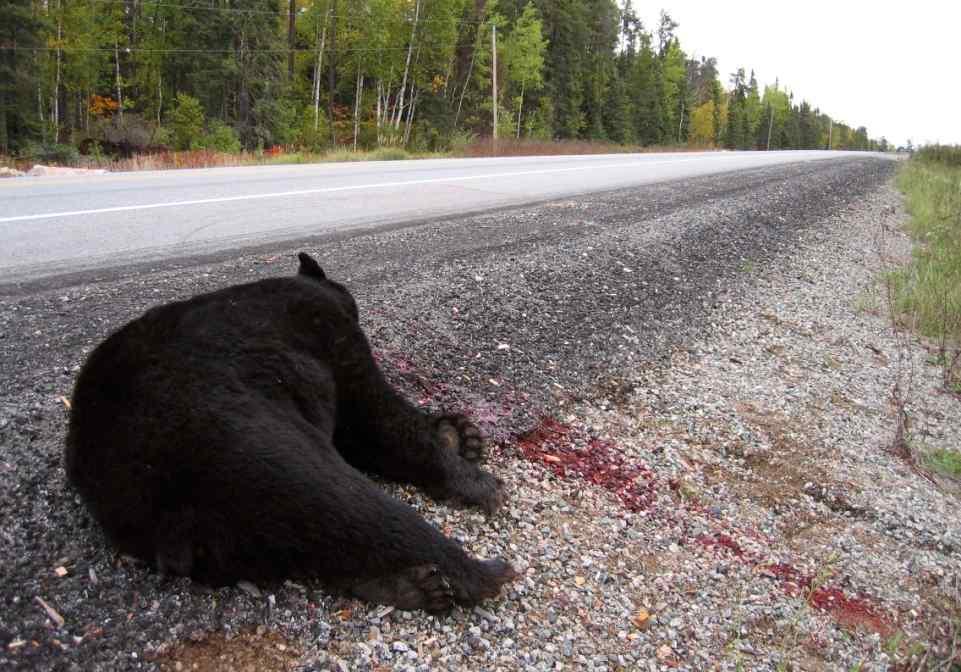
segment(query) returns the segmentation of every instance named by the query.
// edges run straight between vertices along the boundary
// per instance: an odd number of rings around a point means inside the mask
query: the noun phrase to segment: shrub
[[[961,146],[939,145],[930,145],[920,148],[916,153],[915,157],[925,162],[938,163],[948,167],[961,167]]]
[[[313,107],[306,107],[303,112],[295,139],[296,144],[312,152],[321,152],[330,144],[330,131],[326,113],[321,109],[316,129]]]
[[[456,130],[451,135],[449,139],[449,149],[456,154],[462,153],[467,147],[475,143],[477,139],[477,135],[471,131],[463,130]]]
[[[19,152],[20,158],[34,162],[47,164],[76,165],[80,155],[78,149],[72,145],[62,144],[44,144],[29,142],[24,145]]]
[[[192,145],[192,148],[197,148],[218,151],[224,153],[240,153],[242,148],[239,136],[233,128],[226,124],[218,120],[214,120],[208,126],[208,132],[204,137]]]
[[[144,152],[150,145],[155,132],[156,122],[144,119],[140,114],[128,113],[121,119],[118,114],[110,118],[99,119],[93,124],[91,133],[81,144],[81,153],[92,154],[93,143],[97,143],[104,154],[119,155],[126,158],[138,153]]]
[[[157,126],[154,130],[150,145],[167,148],[172,145],[174,141],[174,137],[172,129],[164,126]]]
[[[375,150],[370,156],[373,160],[388,161],[403,160],[408,159],[411,157],[405,149],[398,147],[385,147]]]
[[[298,115],[296,106],[293,102],[286,99],[276,99],[267,98],[256,101],[253,111],[254,124],[251,129],[252,137],[247,139],[251,146],[262,148],[277,145],[285,145],[292,144],[296,141],[298,134]]]
[[[199,100],[186,94],[178,93],[176,99],[176,104],[171,116],[171,125],[176,149],[184,150],[190,148],[192,144],[200,140],[204,126],[204,112]]]

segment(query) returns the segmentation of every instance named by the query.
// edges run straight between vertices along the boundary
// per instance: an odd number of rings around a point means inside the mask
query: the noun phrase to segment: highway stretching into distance
[[[120,173],[99,175],[12,178],[0,181],[0,283],[23,281],[61,274],[233,249],[363,227],[392,224],[677,179],[790,163],[852,157],[852,152],[820,151],[786,151],[782,152],[721,152],[488,158],[286,165]]]

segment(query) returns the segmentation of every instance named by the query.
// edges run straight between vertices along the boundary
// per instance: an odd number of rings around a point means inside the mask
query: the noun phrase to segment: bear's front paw
[[[493,514],[506,503],[507,498],[503,482],[500,479],[472,464],[465,464],[465,468],[447,478],[445,482],[428,490],[431,494],[439,499],[446,499],[465,506],[474,506],[479,508],[489,515]]]
[[[470,462],[477,462],[482,460],[486,453],[485,439],[479,428],[464,415],[455,414],[440,417],[437,422],[437,434],[440,441],[447,449],[455,451],[464,459]]]

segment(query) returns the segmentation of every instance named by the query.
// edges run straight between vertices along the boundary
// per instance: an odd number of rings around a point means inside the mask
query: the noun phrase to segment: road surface
[[[851,379],[876,380],[897,365],[894,351],[876,360],[879,340],[812,312],[810,295],[793,304],[757,303],[751,287],[771,284],[770,269],[783,269],[790,285],[813,286],[811,249],[853,232],[852,221],[884,223],[875,217],[895,166],[879,158],[784,165],[640,186],[436,220],[421,225],[220,254],[215,261],[173,259],[96,272],[96,280],[49,278],[0,288],[0,669],[60,670],[287,669],[519,669],[558,662],[582,670],[599,655],[596,668],[645,669],[668,640],[690,670],[734,665],[722,643],[741,625],[743,596],[756,594],[767,614],[815,613],[809,603],[744,562],[753,555],[793,559],[800,540],[812,549],[795,566],[820,568],[831,544],[848,596],[904,583],[912,557],[935,557],[938,537],[920,536],[914,491],[892,486],[882,516],[833,512],[799,490],[822,472],[809,467],[816,454],[836,454],[839,441],[830,428],[886,422],[871,409],[885,406],[884,395],[841,391],[845,353],[865,355],[870,365]],[[499,447],[488,466],[509,485],[509,507],[494,519],[446,508],[411,489],[390,488],[481,557],[505,557],[528,570],[504,596],[485,604],[483,613],[461,610],[439,619],[393,612],[335,597],[314,581],[209,590],[118,558],[63,477],[65,409],[81,364],[104,336],[152,306],[236,283],[291,274],[301,249],[307,249],[357,297],[362,323],[389,379],[410,399],[431,409],[468,410]],[[710,474],[742,474],[751,491],[769,492],[773,463],[745,459],[801,446],[793,427],[821,426],[828,439],[817,451],[799,451],[798,489],[767,510]],[[737,386],[691,397],[699,371],[675,388],[658,383],[678,359],[700,365],[701,336],[739,333],[748,345],[718,359]],[[562,480],[528,455],[534,430],[571,427],[569,448],[590,446],[592,482]],[[186,213],[240,207],[284,218],[290,205],[283,198],[105,213],[104,223],[150,215],[175,227]],[[827,633],[831,669],[851,669],[859,659],[879,668],[877,639],[850,636],[826,624],[822,613],[816,631]],[[909,473],[869,439],[858,436],[857,457],[843,459],[873,473]],[[66,192],[138,181],[180,180],[182,173],[109,177],[102,182],[16,182]],[[787,648],[764,632],[755,627],[758,669],[772,669]],[[825,528],[823,547],[798,536],[769,543],[769,529],[806,530],[814,519]],[[860,551],[887,538],[885,560],[898,570],[878,574]],[[306,168],[331,173],[423,169],[424,164]],[[89,221],[81,215],[1,224],[66,227]],[[599,170],[556,173],[546,181],[591,183]],[[630,619],[643,604],[653,609],[656,627],[635,630]],[[137,195],[101,193],[87,205],[121,207]],[[261,176],[304,168],[200,172],[192,175]],[[222,183],[221,195],[252,194],[271,185]],[[617,493],[653,498],[647,511],[623,507]],[[657,436],[632,439],[616,427],[629,419]],[[777,385],[763,391],[749,373],[760,369],[776,372]],[[875,499],[839,479],[840,490],[856,502]],[[749,408],[773,395],[785,397],[770,414]],[[734,542],[728,517],[735,521],[754,535]],[[350,197],[360,209],[379,192],[358,190]],[[321,220],[330,194],[317,194],[314,218]],[[667,641],[668,618],[689,618]],[[802,377],[805,367],[822,371],[821,385]],[[171,189],[164,193],[170,200],[200,197]],[[716,531],[725,544],[695,541]],[[757,318],[747,328],[741,310]],[[262,657],[282,650],[283,661]],[[870,239],[854,249],[873,250]],[[822,295],[838,299],[829,284]],[[612,634],[629,629],[635,639]]]
[[[272,166],[124,173],[83,177],[20,178],[0,181],[0,284],[143,261],[173,258],[312,236],[352,228],[411,221],[682,178],[789,163],[850,158],[852,153],[819,151],[791,152],[727,152],[465,159]]]

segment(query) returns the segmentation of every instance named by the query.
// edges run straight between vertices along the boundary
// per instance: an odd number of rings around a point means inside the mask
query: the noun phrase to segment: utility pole
[[[294,57],[296,42],[296,27],[295,23],[296,15],[296,0],[289,0],[288,31],[288,82],[292,82],[294,77],[294,69],[295,61]]]
[[[766,151],[770,151],[771,138],[773,126],[773,105],[769,104],[770,117],[769,120],[769,127],[767,137]]]
[[[498,135],[498,112],[497,89],[497,61],[496,38],[496,24],[492,24],[492,57],[493,61],[492,76],[492,89],[493,111],[493,136],[494,148],[496,152],[496,143]]]
[[[827,149],[830,150],[832,146],[833,123],[833,119],[829,117],[829,136]]]
[[[336,86],[336,43],[337,21],[337,2],[334,0],[330,9],[332,21],[330,54],[329,58],[328,85],[329,92],[328,109],[328,119],[332,146],[336,146],[336,136],[334,120],[334,97]]]

